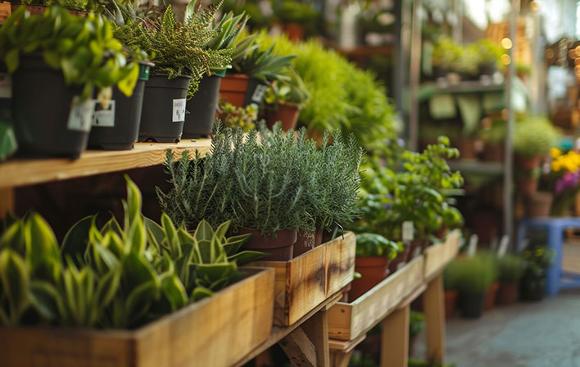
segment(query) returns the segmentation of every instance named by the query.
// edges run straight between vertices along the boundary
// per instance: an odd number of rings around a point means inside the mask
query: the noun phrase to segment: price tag
[[[109,101],[108,106],[104,107],[99,101],[95,100],[94,103],[94,110],[92,118],[92,126],[97,127],[115,127],[115,101],[113,100]]]
[[[261,84],[257,86],[252,95],[252,99],[251,97],[252,102],[261,103],[267,90],[267,86]]]
[[[409,221],[405,221],[407,222],[403,222],[402,229],[402,238],[403,242],[413,241],[414,237],[414,226],[413,222]]]
[[[173,99],[173,109],[172,122],[183,122],[185,121],[186,111],[186,99]]]
[[[93,107],[93,100],[89,99],[85,101],[81,102],[79,97],[74,97],[72,103],[67,126],[69,130],[73,130],[85,132],[89,132],[91,127]]]

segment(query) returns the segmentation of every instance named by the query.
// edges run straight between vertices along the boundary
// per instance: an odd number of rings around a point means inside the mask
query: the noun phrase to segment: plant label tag
[[[109,101],[108,106],[104,107],[99,101],[95,100],[94,103],[94,109],[92,119],[92,127],[115,127],[115,101],[113,100]]]
[[[474,234],[470,237],[467,252],[467,256],[469,257],[474,257],[477,251],[478,241],[478,236]]]
[[[499,248],[497,252],[497,256],[500,258],[504,256],[507,253],[509,242],[508,236],[503,236],[500,243]]]
[[[84,132],[89,132],[91,127],[93,107],[93,100],[89,99],[85,101],[81,102],[79,97],[74,97],[72,103],[67,126],[69,130],[74,130]]]
[[[6,73],[0,73],[0,98],[6,98],[8,99],[12,97],[12,86],[10,74]]]
[[[413,222],[409,221],[405,221],[402,225],[402,238],[403,242],[413,241],[414,237],[414,226]]]
[[[252,95],[252,99],[251,97],[252,102],[255,102],[259,104],[261,103],[267,90],[267,86],[261,84],[257,86]]]
[[[172,122],[183,122],[185,121],[186,111],[186,99],[173,99],[173,109]]]

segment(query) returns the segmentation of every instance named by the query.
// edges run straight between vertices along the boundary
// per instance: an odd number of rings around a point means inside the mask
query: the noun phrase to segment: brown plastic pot
[[[455,314],[458,296],[458,291],[449,289],[450,290],[445,290],[444,296],[445,298],[445,315],[447,319],[452,318]]]
[[[541,156],[537,156],[529,157],[520,155],[516,155],[515,159],[516,167],[524,170],[528,170],[529,171],[539,167],[540,166],[542,157]]]
[[[526,213],[527,217],[532,218],[549,217],[552,204],[553,200],[553,194],[549,192],[544,192],[538,191],[529,196],[526,205]]]
[[[493,309],[496,303],[497,294],[499,287],[499,283],[495,282],[487,289],[487,290],[485,294],[484,306],[484,310],[489,310]]]
[[[519,192],[523,195],[527,197],[531,196],[532,195],[537,192],[538,186],[538,180],[534,177],[520,177],[517,181],[517,187]]]
[[[283,130],[286,131],[296,128],[300,112],[299,106],[294,104],[278,104],[277,106],[271,109],[267,109],[265,113],[265,117],[267,126],[272,129],[274,125],[279,121]]]
[[[221,81],[220,89],[219,93],[220,95],[220,99],[233,105],[239,107],[245,107],[246,96],[249,86],[250,79],[247,75],[243,74],[227,74]]]
[[[499,289],[497,295],[497,304],[504,305],[508,305],[516,303],[519,297],[519,286],[518,282],[510,282],[506,283],[502,282],[499,286]]]
[[[293,257],[297,257],[307,252],[312,249],[316,246],[316,232],[310,232],[298,231],[297,236],[297,240],[294,246]]]
[[[260,251],[268,254],[261,260],[268,261],[290,261],[293,257],[293,249],[297,239],[297,231],[288,229],[279,231],[275,233],[271,236],[267,235],[263,235],[260,231],[252,229],[242,229],[239,233],[252,235],[244,247],[249,250]]]
[[[357,279],[352,282],[352,288],[349,294],[349,300],[352,301],[356,299],[371,289],[385,278],[389,273],[388,267],[389,265],[388,259],[384,256],[364,256],[355,258],[355,271],[361,274],[361,278]]]

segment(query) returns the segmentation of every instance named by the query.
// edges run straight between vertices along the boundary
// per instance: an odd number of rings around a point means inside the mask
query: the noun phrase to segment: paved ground
[[[580,292],[562,294],[553,299],[548,299],[538,303],[522,303],[512,306],[496,309],[486,313],[481,319],[473,321],[457,318],[449,321],[447,327],[447,360],[456,364],[457,367],[580,367]],[[418,345],[418,353],[423,348]]]

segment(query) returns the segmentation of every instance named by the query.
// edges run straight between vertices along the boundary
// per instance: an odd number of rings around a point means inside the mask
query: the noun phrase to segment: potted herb
[[[203,136],[209,136],[212,132],[215,115],[218,105],[220,86],[222,79],[225,75],[226,69],[214,69],[204,76],[200,83],[199,89],[187,103],[187,114],[183,133],[183,137],[188,138],[193,138]],[[235,15],[231,12],[227,12],[219,21],[215,26],[216,30],[216,35],[206,47],[213,50],[230,50],[233,54],[234,43],[244,29],[249,17],[244,14]]]
[[[97,90],[100,99],[108,100],[107,92],[111,86],[117,86],[125,95],[130,96],[138,78],[139,69],[137,64],[127,62],[121,43],[113,37],[113,25],[100,16],[91,13],[85,18],[74,16],[62,8],[54,6],[47,9],[43,15],[29,15],[23,7],[19,8],[4,24],[0,32],[1,56],[13,77],[13,113],[15,131],[21,152],[25,154],[78,157],[87,145],[91,122],[93,89]],[[78,31],[86,29],[83,37],[78,37]]]
[[[301,108],[303,104],[307,102],[309,94],[301,78],[291,67],[288,71],[289,77],[287,81],[274,81],[269,87],[266,93],[265,98],[266,106],[265,111],[266,123],[271,129],[275,123],[280,122],[283,130],[287,131],[296,128]]]
[[[205,47],[217,36],[214,28],[208,26],[216,9],[211,8],[194,11],[197,2],[193,2],[188,5],[184,22],[176,22],[172,6],[168,6],[162,15],[154,15],[129,22],[118,32],[119,36],[127,45],[139,47],[152,55],[151,61],[155,64],[151,71],[151,77],[146,83],[143,101],[143,108],[139,139],[143,141],[152,140],[158,142],[175,142],[181,140],[186,113],[186,99],[198,90],[200,80],[213,69],[226,68],[230,61],[230,50],[213,50]]]
[[[558,142],[559,137],[559,133],[548,119],[536,117],[529,117],[516,123],[514,134],[514,151],[516,155],[516,163],[519,168],[531,170],[540,166],[541,160],[549,154],[551,148],[555,146]]]
[[[462,316],[469,318],[479,318],[483,314],[485,297],[488,290],[494,281],[495,275],[495,269],[492,263],[484,257],[478,256],[465,258],[456,260],[455,269],[457,276],[457,288],[459,292],[459,306]]]
[[[483,39],[474,44],[474,46],[477,52],[479,59],[478,67],[480,75],[493,75],[498,70],[498,66],[500,63],[503,52],[502,48],[499,45],[488,39]]]
[[[369,233],[357,234],[355,266],[355,271],[361,275],[360,279],[355,279],[352,283],[352,287],[349,293],[349,300],[354,300],[361,296],[383,280],[389,273],[388,267],[389,261],[395,258],[399,250],[398,244],[385,238],[381,235]]]
[[[498,270],[498,279],[500,283],[498,294],[498,304],[507,305],[515,303],[518,299],[519,291],[519,283],[524,271],[524,260],[519,256],[509,254],[498,258],[497,262]]]

